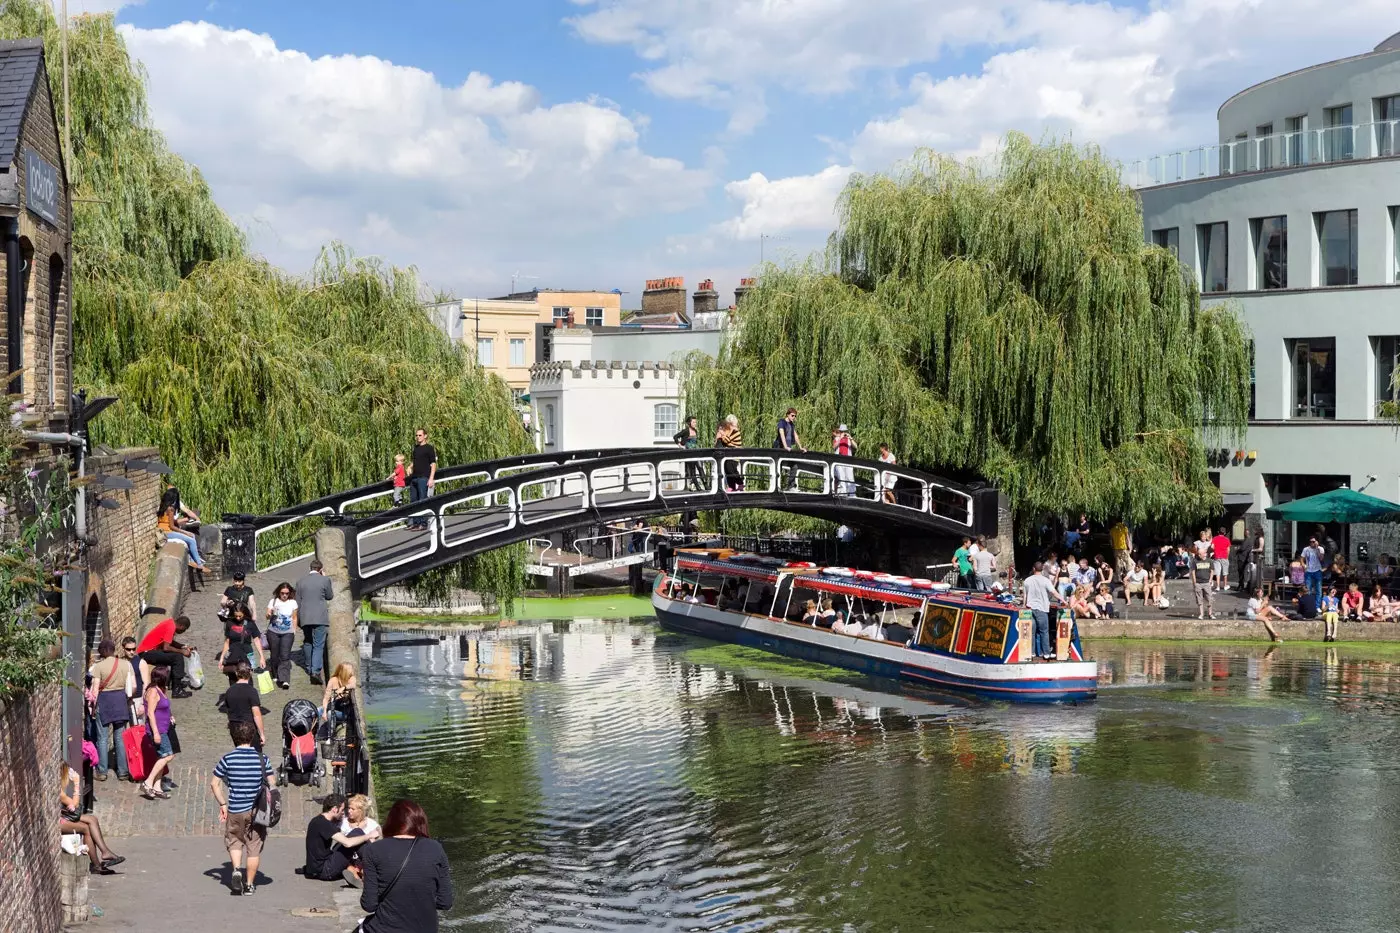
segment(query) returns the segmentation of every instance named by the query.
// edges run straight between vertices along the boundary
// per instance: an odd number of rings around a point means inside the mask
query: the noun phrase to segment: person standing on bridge
[[[304,648],[310,656],[306,660],[306,667],[310,676],[310,684],[323,685],[322,673],[325,660],[326,635],[329,622],[329,604],[333,596],[332,582],[322,571],[322,564],[317,558],[310,562],[310,571],[295,584],[298,610],[298,622],[304,634]]]
[[[680,449],[691,450],[698,448],[698,430],[696,417],[692,415],[687,417],[684,425],[673,437],[673,441]],[[685,463],[685,472],[687,489],[697,491],[704,488],[701,477],[700,463],[688,459]]]
[[[715,439],[715,448],[743,448],[743,439],[737,416],[729,413],[718,427]],[[728,458],[724,463],[723,470],[727,492],[734,492],[743,490],[743,480],[739,462]]]
[[[432,494],[435,483],[437,456],[435,448],[428,441],[426,429],[419,428],[416,432],[412,458],[412,469],[410,483],[410,501],[416,503],[427,499]],[[429,527],[429,519],[416,517],[407,524],[410,529],[424,530]]]
[[[854,457],[858,445],[851,436],[847,424],[841,423],[832,435],[833,453],[839,457]],[[856,490],[853,467],[845,465],[834,465],[833,470],[833,477],[836,481],[836,494],[845,497],[854,497]]]
[[[797,409],[790,407],[778,421],[774,447],[787,452],[804,450],[796,430]],[[796,464],[789,463],[784,466],[783,471],[782,486],[783,490],[796,489]]]

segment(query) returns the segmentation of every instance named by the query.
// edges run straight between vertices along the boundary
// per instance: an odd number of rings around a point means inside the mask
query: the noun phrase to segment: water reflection
[[[667,634],[641,621],[529,623],[480,632],[377,633],[367,676],[381,798],[413,794],[426,805],[451,856],[459,894],[453,928],[488,930],[587,929],[760,929],[1386,929],[1400,900],[1391,881],[1397,850],[1397,722],[1392,702],[1399,668],[1347,649],[1094,645],[1105,688],[1098,702],[1077,708],[988,706]]]

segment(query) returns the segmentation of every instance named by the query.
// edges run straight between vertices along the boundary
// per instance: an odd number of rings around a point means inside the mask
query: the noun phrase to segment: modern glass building
[[[1230,97],[1218,110],[1218,142],[1128,165],[1128,181],[1140,191],[1147,240],[1173,250],[1199,280],[1205,302],[1233,301],[1253,334],[1254,369],[1252,417],[1245,448],[1215,452],[1212,462],[1228,507],[1251,531],[1263,524],[1274,555],[1294,554],[1306,541],[1305,530],[1263,521],[1265,507],[1345,485],[1400,502],[1400,417],[1395,379],[1400,353],[1400,39],[1398,32],[1369,52],[1271,78]],[[1397,553],[1393,533],[1379,527],[1350,533],[1351,557],[1374,561],[1381,552]],[[1344,529],[1333,530],[1339,541],[1348,544]]]

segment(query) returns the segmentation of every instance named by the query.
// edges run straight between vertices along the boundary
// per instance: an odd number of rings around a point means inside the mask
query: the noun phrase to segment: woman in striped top
[[[719,426],[715,439],[715,448],[742,448],[743,439],[737,416],[729,413]],[[727,492],[742,491],[743,481],[738,462],[731,460],[724,463],[724,472]]]

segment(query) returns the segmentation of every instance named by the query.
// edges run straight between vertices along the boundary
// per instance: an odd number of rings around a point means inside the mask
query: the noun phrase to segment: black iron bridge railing
[[[733,508],[767,508],[814,516],[866,527],[900,528],[944,535],[996,533],[997,492],[993,489],[972,487],[909,468],[818,453],[789,453],[765,449],[684,450],[669,448],[571,460],[445,489],[440,482],[430,498],[370,515],[349,510],[294,516],[289,520],[315,520],[344,527],[352,588],[359,596],[478,553],[589,524],[681,512]]]

